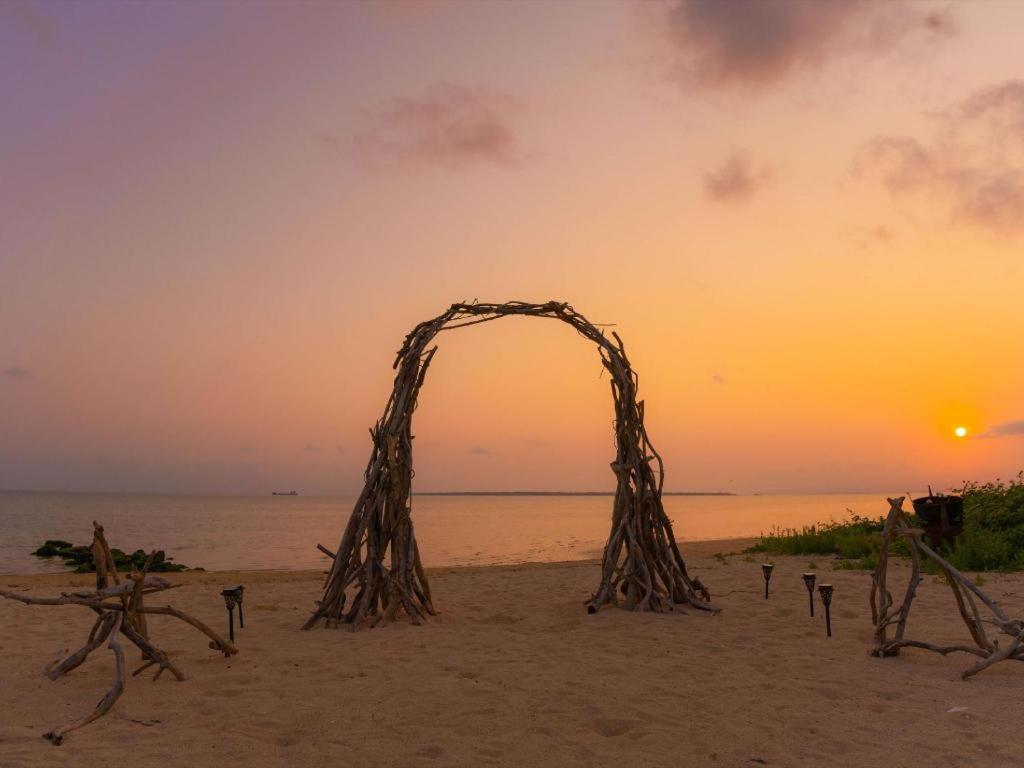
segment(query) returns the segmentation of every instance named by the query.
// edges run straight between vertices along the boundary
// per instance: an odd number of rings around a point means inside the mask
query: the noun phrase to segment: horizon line
[[[533,490],[510,490],[498,491],[465,490],[461,491],[413,491],[410,495],[427,496],[615,496],[615,491],[555,491]],[[734,492],[716,491],[662,491],[661,496],[731,496],[742,495]]]
[[[244,497],[255,498],[272,495],[272,491],[257,492],[253,491],[123,490],[50,489],[0,488],[0,494],[70,494],[126,496]],[[661,496],[710,496],[733,497],[772,496],[828,496],[878,494],[891,494],[892,491],[876,489],[750,491],[746,492],[712,491],[663,491]],[[411,496],[593,496],[597,497],[614,496],[614,491],[532,490],[507,490],[495,491],[473,490],[446,490],[442,491],[412,491]],[[327,492],[298,493],[296,497],[315,498],[341,498],[357,496],[359,491],[331,491]],[[287,496],[278,496],[274,498],[296,498]],[[907,495],[905,490],[898,495]]]

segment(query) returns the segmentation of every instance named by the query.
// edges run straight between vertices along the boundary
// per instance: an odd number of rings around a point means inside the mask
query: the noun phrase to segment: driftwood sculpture
[[[644,427],[644,403],[637,400],[638,377],[631,367],[621,338],[613,331],[610,340],[600,328],[562,302],[538,304],[512,302],[501,304],[455,303],[442,314],[413,328],[396,357],[394,387],[382,416],[370,432],[373,446],[365,473],[365,485],[354,506],[326,580],[324,594],[304,628],[309,630],[324,618],[326,625],[349,624],[354,630],[366,622],[372,625],[393,620],[401,610],[416,624],[435,612],[428,579],[422,566],[411,516],[410,495],[413,475],[411,423],[419,392],[437,347],[430,344],[440,332],[512,316],[529,316],[562,321],[598,348],[604,368],[609,372],[615,415],[616,456],[611,465],[617,481],[612,511],[611,531],[603,555],[602,577],[586,609],[592,614],[621,594],[627,609],[666,612],[685,606],[714,611],[708,592],[698,579],[689,576],[661,500],[665,468]]]
[[[153,559],[152,553],[141,571],[133,569],[122,583],[116,570],[110,548],[105,540],[103,527],[94,521],[94,536],[91,548],[96,569],[96,590],[62,593],[59,597],[41,598],[0,590],[0,596],[30,605],[76,605],[88,608],[98,615],[84,647],[50,663],[43,671],[53,681],[81,665],[90,653],[105,643],[115,657],[115,682],[90,714],[65,726],[57,727],[43,735],[58,746],[68,733],[89,724],[107,713],[123,692],[125,685],[125,653],[119,641],[121,634],[141,650],[143,663],[131,676],[136,676],[153,666],[157,667],[153,680],[158,679],[166,669],[180,682],[185,676],[164,652],[150,642],[146,616],[153,614],[173,616],[189,624],[210,638],[209,646],[228,657],[238,652],[235,646],[222,638],[201,621],[170,606],[147,606],[144,601],[147,595],[172,588],[171,584],[164,579],[147,573]]]
[[[962,673],[964,680],[1004,659],[1024,661],[1024,621],[1010,619],[998,605],[923,540],[924,530],[914,527],[902,507],[904,496],[889,500],[890,510],[884,527],[881,554],[872,578],[871,596],[872,618],[875,628],[875,640],[871,655],[881,657],[896,656],[903,647],[921,648],[945,655],[955,652],[969,653],[980,658],[976,664]],[[905,631],[916,589],[921,580],[921,563],[926,556],[941,569],[952,591],[961,617],[975,645],[939,645],[905,638]],[[912,569],[902,603],[896,605],[886,586],[889,546],[896,536],[904,538],[909,546]],[[986,630],[986,623],[1008,637],[1002,639],[990,638]],[[983,618],[978,601],[991,613],[991,618]],[[888,628],[895,624],[895,637],[888,639]]]

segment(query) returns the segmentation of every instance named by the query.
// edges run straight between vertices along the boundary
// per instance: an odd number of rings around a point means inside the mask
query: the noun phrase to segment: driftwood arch
[[[393,364],[396,373],[393,390],[381,418],[371,430],[373,447],[365,473],[365,484],[357,500],[326,579],[323,596],[304,628],[309,630],[323,618],[328,626],[347,623],[355,630],[365,623],[373,625],[392,620],[402,611],[416,624],[435,612],[427,576],[422,568],[411,515],[410,496],[413,473],[411,421],[418,395],[437,347],[430,344],[440,332],[510,316],[531,316],[563,321],[597,346],[605,369],[609,372],[614,405],[616,455],[611,467],[617,478],[609,537],[604,549],[601,580],[586,607],[591,614],[622,596],[626,609],[668,612],[687,605],[714,612],[709,593],[700,580],[689,575],[661,500],[665,469],[660,456],[652,445],[644,425],[644,402],[637,400],[638,377],[630,365],[622,340],[612,331],[610,340],[603,331],[564,302],[534,304],[521,302],[495,303],[455,303],[440,315],[417,325],[408,335]]]

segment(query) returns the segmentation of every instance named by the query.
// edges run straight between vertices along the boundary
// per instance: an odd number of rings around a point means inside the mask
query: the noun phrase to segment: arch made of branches
[[[512,316],[548,318],[565,322],[598,348],[603,366],[609,373],[614,406],[615,458],[611,465],[616,481],[609,537],[603,552],[601,580],[586,606],[589,614],[620,601],[628,610],[670,612],[686,606],[716,612],[704,584],[689,575],[661,500],[665,474],[662,459],[649,439],[644,423],[644,402],[637,400],[638,377],[631,367],[622,341],[613,330],[610,337],[566,303],[552,301],[540,304],[513,301],[505,303],[455,303],[440,315],[417,325],[407,336],[392,365],[396,371],[393,390],[380,419],[370,431],[373,445],[365,475],[365,481],[335,554],[332,565],[325,582],[323,596],[303,629],[310,629],[323,619],[328,627],[347,623],[353,630],[394,620],[403,611],[415,625],[435,612],[427,574],[422,566],[411,515],[412,453],[412,416],[430,364],[438,348],[431,343],[440,332]]]

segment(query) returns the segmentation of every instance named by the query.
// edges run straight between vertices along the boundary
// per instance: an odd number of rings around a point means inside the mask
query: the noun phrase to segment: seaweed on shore
[[[87,573],[96,571],[91,548],[87,546],[77,546],[62,540],[47,540],[31,554],[44,558],[59,557],[65,561],[65,565],[77,573]],[[128,572],[134,569],[141,570],[148,556],[141,548],[129,553],[113,547],[110,551],[117,571]],[[157,550],[154,555],[149,572],[176,572],[190,570],[187,566],[173,562],[173,558],[168,558],[163,550]]]

